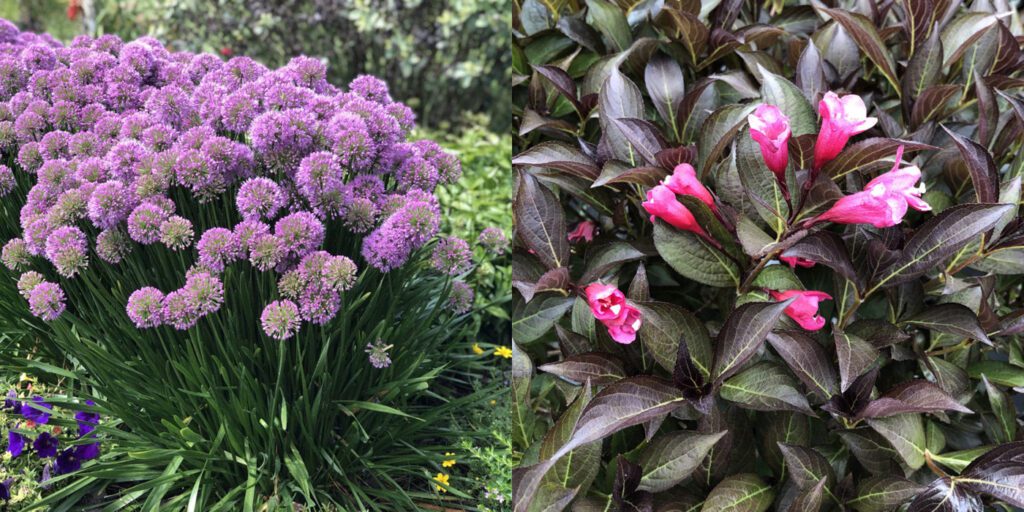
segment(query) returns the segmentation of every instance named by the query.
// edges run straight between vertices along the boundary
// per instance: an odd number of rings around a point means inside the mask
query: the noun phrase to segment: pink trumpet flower
[[[600,283],[592,283],[585,290],[588,303],[595,318],[604,324],[613,340],[622,344],[629,344],[635,341],[637,332],[642,324],[642,314],[638,309],[627,304],[624,294],[614,286]]]
[[[689,210],[676,198],[676,194],[667,185],[657,185],[647,192],[647,200],[641,204],[651,216],[652,223],[656,217],[679,229],[692,232],[702,236],[707,237],[706,233]]]
[[[677,195],[689,195],[697,198],[707,205],[712,211],[716,211],[716,206],[713,197],[710,192],[697,177],[695,170],[689,163],[681,163],[674,168],[673,174],[665,179],[662,183]]]
[[[877,122],[876,118],[866,116],[866,108],[863,101],[859,96],[852,94],[841,97],[830,91],[824,95],[819,104],[819,113],[822,119],[822,124],[814,147],[814,169],[819,170],[829,161],[835,158],[845,147],[850,137],[861,133],[873,127]]]
[[[792,257],[780,256],[779,260],[787,264],[794,269],[798,267],[807,268],[813,267],[817,263],[812,260],[800,257]]]
[[[578,242],[582,240],[588,242],[592,241],[595,235],[596,225],[593,221],[587,220],[583,220],[568,234],[568,240],[571,242]]]
[[[777,177],[781,183],[785,183],[785,172],[788,162],[788,141],[791,135],[791,131],[788,117],[783,114],[779,108],[773,105],[761,104],[748,118],[751,137],[760,145],[761,153],[766,165]]]
[[[769,290],[770,295],[777,301],[783,301],[793,297],[797,297],[790,305],[785,308],[784,313],[791,318],[803,328],[812,331],[820,330],[826,323],[825,318],[818,314],[819,302],[826,300],[832,300],[831,296],[826,293],[818,291],[791,290],[785,291],[775,291]]]
[[[907,212],[909,207],[919,211],[931,211],[931,206],[920,198],[925,191],[924,183],[916,186],[921,177],[921,170],[915,166],[899,168],[904,146],[900,146],[897,151],[894,165],[891,170],[878,176],[869,182],[862,191],[841,198],[827,211],[819,216],[814,222],[828,221],[844,224],[869,224],[879,228],[891,227],[899,224]]]

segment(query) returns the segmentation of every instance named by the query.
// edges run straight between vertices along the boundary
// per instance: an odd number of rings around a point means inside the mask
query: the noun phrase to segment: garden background
[[[471,241],[484,227],[497,226],[511,233],[511,219],[508,213],[511,184],[508,88],[511,67],[505,3],[499,0],[455,0],[446,2],[383,0],[252,1],[84,0],[0,0],[0,17],[13,21],[21,30],[49,34],[68,44],[77,34],[114,34],[127,41],[149,34],[173,51],[210,52],[226,58],[245,55],[273,69],[287,64],[294,55],[305,55],[325,60],[330,83],[342,86],[360,74],[373,74],[387,81],[392,96],[416,111],[418,129],[411,139],[433,139],[461,158],[464,175],[457,183],[440,187],[436,193],[441,202],[445,232]],[[500,495],[510,496],[509,474],[511,469],[507,395],[496,395],[495,399],[461,417],[452,426],[452,446],[460,455],[458,472],[464,482],[489,482]],[[507,306],[511,275],[507,264],[484,262],[476,272],[477,304],[491,304],[474,314],[473,331],[494,373],[467,379],[480,389],[502,381],[507,362],[492,351],[511,336]],[[19,380],[38,378],[0,363],[0,385],[15,386]],[[484,492],[466,491],[477,496],[484,511]],[[2,333],[0,343],[13,342]],[[489,506],[501,508],[495,500]]]

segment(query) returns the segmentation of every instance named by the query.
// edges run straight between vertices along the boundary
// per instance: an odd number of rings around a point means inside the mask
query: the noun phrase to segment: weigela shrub
[[[515,73],[513,95],[517,117],[514,276],[514,440],[524,459],[515,476],[516,510],[857,510],[962,511],[1024,506],[1024,448],[1017,409],[1023,405],[1024,361],[1021,357],[1022,224],[1018,210],[1024,161],[1024,86],[1020,20],[1005,3],[910,0],[902,2],[644,2],[637,4],[590,0],[566,5],[524,1],[515,12]]]
[[[452,406],[421,394],[439,376],[448,344],[463,337],[475,292],[462,279],[475,269],[469,242],[440,235],[441,215],[434,188],[460,179],[460,161],[431,140],[410,140],[415,115],[391,96],[384,81],[362,75],[342,89],[328,82],[322,61],[300,56],[274,71],[245,56],[223,60],[210,54],[171,53],[154,38],[78,37],[67,47],[44,35],[26,34],[4,20],[0,25],[0,191],[5,193],[2,260],[11,277],[5,280],[5,334],[16,339],[19,332],[62,355],[101,398],[97,401],[139,435],[136,446],[194,450],[162,492],[196,492],[225,511],[254,505],[253,485],[287,503],[332,503],[335,498],[356,509],[376,500],[387,503],[373,488],[408,486],[409,475],[380,477],[393,469],[374,469],[376,453],[391,461],[378,467],[422,466],[423,480],[429,479],[431,428]],[[367,484],[368,490],[338,494],[335,489]],[[497,245],[494,234],[485,234],[480,244]],[[284,463],[264,465],[255,455]],[[430,406],[424,418],[408,419]]]

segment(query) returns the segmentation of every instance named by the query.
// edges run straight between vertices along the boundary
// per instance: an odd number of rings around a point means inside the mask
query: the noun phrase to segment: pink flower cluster
[[[605,325],[611,338],[615,341],[622,344],[630,344],[635,341],[636,335],[642,324],[642,313],[636,308],[628,304],[624,294],[614,286],[600,283],[593,283],[585,289],[587,300],[594,317]]]
[[[441,222],[434,187],[459,179],[460,161],[430,140],[409,141],[415,115],[406,105],[392,100],[385,82],[370,76],[358,76],[345,90],[326,82],[326,64],[310,57],[297,57],[276,71],[243,56],[224,61],[215,55],[172,52],[152,37],[126,42],[114,36],[78,37],[67,47],[49,36],[22,32],[4,19],[0,24],[0,152],[18,157],[15,169],[0,165],[0,195],[33,183],[20,214],[21,237],[5,242],[2,263],[20,272],[45,259],[63,278],[72,279],[94,265],[118,265],[140,245],[194,254],[195,264],[180,289],[165,293],[148,286],[132,292],[125,310],[140,329],[166,325],[185,330],[220,307],[226,298],[220,272],[246,261],[259,272],[275,272],[290,287],[289,298],[268,304],[262,323],[268,335],[279,338],[295,333],[297,319],[323,324],[338,312],[342,292],[355,280],[356,265],[350,258],[322,251],[329,231],[363,239],[361,254],[367,265],[384,273],[400,267],[438,234]],[[465,241],[446,238],[435,252],[434,266],[445,273],[460,274],[471,266]],[[56,318],[64,310],[64,294],[56,284],[37,284],[28,298],[33,312],[47,320]],[[241,223],[210,228],[204,208],[220,211],[231,200]],[[491,245],[499,243],[492,232],[485,239]],[[99,261],[89,261],[93,249]]]

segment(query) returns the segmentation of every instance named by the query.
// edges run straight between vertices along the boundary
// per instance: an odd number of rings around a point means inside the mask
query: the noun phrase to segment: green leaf
[[[817,133],[818,129],[817,116],[814,109],[800,89],[788,80],[761,67],[762,83],[761,94],[763,103],[777,106],[785,115],[789,117],[792,136]]]
[[[586,0],[587,8],[587,21],[610,40],[617,51],[623,51],[630,47],[633,41],[627,20],[622,10],[615,5],[604,0]]]
[[[700,512],[765,512],[771,505],[775,496],[773,487],[765,483],[757,476],[753,474],[738,474],[727,477],[712,489],[703,504]]]
[[[553,483],[565,488],[579,488],[581,494],[585,492],[598,473],[601,450],[600,443],[591,443],[580,446],[571,452],[570,455],[559,460],[544,477],[544,483]],[[564,445],[569,441],[581,414],[593,397],[591,385],[587,382],[576,399],[562,414],[543,438],[539,453],[541,459],[549,459]]]
[[[1006,393],[987,379],[982,373],[982,380],[985,386],[992,413],[995,419],[994,440],[999,443],[1007,443],[1012,441],[1016,438],[1017,428],[1016,419],[1017,415],[1014,403]]]
[[[764,162],[758,144],[745,132],[739,139],[736,146],[736,164],[740,180],[746,192],[758,213],[767,224],[777,233],[781,233],[785,230],[790,213],[790,207],[782,186],[777,179],[775,174],[768,169]]]
[[[699,155],[698,175],[703,178],[729,145],[740,129],[746,122],[747,117],[758,105],[727,104],[714,111],[704,122],[700,131],[698,147]]]
[[[727,287],[739,285],[740,271],[736,262],[710,244],[706,239],[691,232],[677,230],[659,219],[654,226],[654,244],[660,256],[679,274],[694,281],[710,286]]]
[[[789,410],[813,415],[806,398],[798,388],[796,379],[778,365],[767,361],[761,361],[738,373],[722,383],[720,393],[722,398],[739,404],[744,408],[761,411]]]
[[[865,420],[870,426],[890,443],[906,464],[912,469],[918,469],[924,465],[925,461],[924,455],[926,442],[924,428],[920,414],[903,414],[881,418],[874,418]]]
[[[725,435],[725,431],[713,434],[703,434],[687,431],[678,431],[658,436],[641,452],[638,461],[643,470],[640,484],[638,490],[648,491],[658,493],[669,489],[687,478],[696,470],[715,444]]]
[[[874,476],[861,481],[857,487],[856,497],[847,502],[847,505],[860,512],[890,512],[913,498],[926,487],[903,478],[891,476]]]
[[[575,299],[559,296],[547,296],[543,298],[535,298],[514,315],[512,324],[513,338],[517,343],[529,343],[538,339],[549,331],[554,325],[573,305]]]
[[[985,360],[975,362],[968,365],[967,370],[968,375],[972,378],[979,379],[984,375],[990,382],[1011,387],[1024,387],[1024,369],[1010,364],[1003,361]]]

